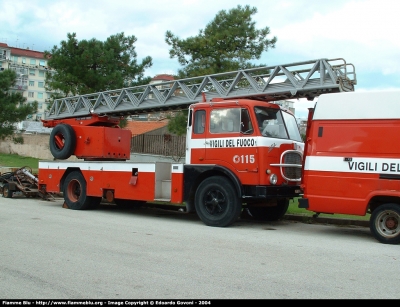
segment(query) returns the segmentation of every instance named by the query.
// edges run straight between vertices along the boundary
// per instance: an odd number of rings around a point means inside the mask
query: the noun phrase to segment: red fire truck
[[[345,93],[338,93],[320,96],[314,108],[310,109],[306,137],[304,156],[304,168],[301,186],[304,193],[303,198],[299,199],[299,207],[316,212],[317,216],[321,213],[355,215],[364,216],[370,212],[370,231],[378,241],[383,243],[394,244],[400,243],[400,158],[399,151],[400,135],[396,129],[400,129],[400,121],[398,113],[400,98],[400,91],[376,91]]]
[[[277,101],[298,98],[313,99],[323,93],[331,93],[354,90],[356,82],[354,67],[343,59],[320,59],[310,61],[250,69],[103,92],[60,99],[55,101],[43,122],[45,126],[53,128],[50,138],[50,149],[55,161],[39,161],[38,186],[43,193],[63,193],[66,207],[78,210],[96,207],[102,199],[124,206],[139,206],[147,202],[156,201],[168,204],[185,204],[187,212],[195,212],[206,225],[223,227],[233,224],[245,208],[254,219],[279,220],[287,211],[289,200],[299,196],[304,144],[300,135],[296,119],[291,111],[280,106]],[[189,108],[185,163],[138,163],[130,160],[130,148],[131,132],[118,127],[120,119],[135,114],[184,109]],[[72,154],[81,160],[75,161],[67,160]]]

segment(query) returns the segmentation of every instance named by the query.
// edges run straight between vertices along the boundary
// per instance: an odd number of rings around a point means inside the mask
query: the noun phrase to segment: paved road
[[[0,197],[0,298],[7,299],[236,299],[343,299],[400,298],[398,286],[400,282],[400,246],[379,244],[372,236],[367,227],[308,224],[288,220],[270,223],[264,223],[242,220],[227,228],[216,228],[205,226],[195,215],[157,209],[119,210],[111,205],[102,205],[99,209],[91,211],[76,211],[62,208],[62,200],[50,201],[21,198],[7,199]]]

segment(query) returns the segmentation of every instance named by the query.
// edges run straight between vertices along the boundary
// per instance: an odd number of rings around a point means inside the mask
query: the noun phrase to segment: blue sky
[[[0,0],[1,23],[0,32],[0,41],[14,47],[27,48],[40,51],[49,50],[55,45],[59,46],[61,41],[67,39],[67,33],[76,32],[78,40],[95,38],[99,40],[104,40],[111,35],[122,32],[137,37],[136,49],[139,61],[146,56],[153,57],[153,67],[146,71],[146,75],[151,76],[164,73],[174,74],[180,67],[177,60],[169,58],[168,46],[165,42],[165,32],[169,30],[182,39],[195,35],[211,21],[220,10],[228,10],[240,5],[249,5],[257,8],[258,13],[253,16],[257,28],[269,26],[271,33],[270,38],[276,36],[278,40],[275,48],[264,53],[256,63],[270,65],[276,65],[325,58],[343,58],[354,65],[357,76],[356,91],[380,90],[400,88],[400,40],[398,35],[400,27],[400,0],[338,0],[332,1],[316,0],[168,0],[161,1],[157,0],[138,1],[128,0],[52,0]],[[313,102],[295,101],[296,117],[306,117],[308,107],[314,106]]]

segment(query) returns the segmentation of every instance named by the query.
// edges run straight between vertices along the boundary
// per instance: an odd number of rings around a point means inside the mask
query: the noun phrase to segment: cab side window
[[[251,122],[249,113],[247,109],[243,108],[242,110],[241,108],[241,133],[246,134],[250,134],[254,132],[254,130]]]
[[[215,109],[211,111],[210,118],[210,133],[236,133],[240,132],[241,122],[240,123],[241,108],[231,108],[229,109]]]

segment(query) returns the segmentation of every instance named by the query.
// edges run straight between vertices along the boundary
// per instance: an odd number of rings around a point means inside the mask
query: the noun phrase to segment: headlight
[[[272,174],[269,176],[270,183],[273,185],[274,185],[276,184],[278,179],[277,176],[278,175]]]

